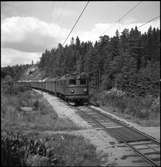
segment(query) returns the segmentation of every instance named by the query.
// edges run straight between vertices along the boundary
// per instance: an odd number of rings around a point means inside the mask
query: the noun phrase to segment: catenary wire
[[[139,26],[138,28],[139,28],[147,24],[160,17],[160,16],[161,15],[157,16],[151,19],[145,23]]]
[[[87,2],[81,13],[74,24],[72,28],[67,37],[63,43],[63,46],[67,40],[75,27],[82,15],[86,8],[89,3],[89,1],[87,1]]]
[[[127,11],[127,12],[116,21],[114,22],[119,22],[132,11],[144,1],[141,1],[138,3]],[[104,31],[102,35],[107,31],[108,30]],[[77,63],[79,64],[83,63],[81,62],[82,63]],[[110,25],[109,29],[111,27]],[[113,26],[113,25],[112,24],[112,26]]]
[[[135,5],[135,6],[130,9],[122,16],[118,19],[118,23],[121,19],[122,21],[122,17],[123,18],[126,16],[138,6],[144,1],[140,1],[140,2]]]
[[[138,3],[130,9],[122,16],[116,21],[114,23],[120,22],[121,20],[131,12],[144,1],[141,1]],[[106,29],[103,33],[102,35],[108,30]],[[108,29],[112,27],[114,25],[111,25]]]
[[[133,10],[139,5],[144,1],[142,1],[140,2],[132,8],[129,10],[127,10],[129,11],[125,13],[127,14],[125,14],[120,18],[116,21],[118,22],[119,21],[124,17],[128,15],[128,13],[129,13]],[[157,16],[151,19],[145,23],[139,26],[138,28],[139,28],[147,24],[160,17],[160,16],[161,15]],[[82,63],[77,63],[79,64],[83,63],[81,62]]]
[[[132,11],[144,1],[141,1],[138,3],[129,10],[122,16],[115,22],[119,22]],[[89,2],[89,0],[81,13],[78,18],[71,30],[63,44],[64,45],[68,38],[71,33],[79,20],[84,11],[87,6]],[[156,19],[160,17],[161,16],[159,16],[152,18],[152,19],[138,27],[139,28],[143,26]],[[104,34],[107,30],[103,33]],[[82,63],[77,63],[80,64]]]

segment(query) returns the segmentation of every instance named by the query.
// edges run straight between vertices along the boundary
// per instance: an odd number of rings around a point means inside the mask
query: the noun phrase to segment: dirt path
[[[65,117],[72,120],[75,124],[82,128],[82,130],[66,131],[46,131],[42,133],[50,134],[61,133],[65,133],[83,136],[93,144],[96,146],[96,150],[98,154],[102,161],[102,166],[106,165],[117,166],[147,166],[145,163],[141,164],[142,163],[133,162],[138,159],[133,152],[128,148],[123,145],[118,143],[116,139],[112,137],[108,134],[102,130],[97,130],[90,125],[84,120],[76,113],[76,109],[74,109],[66,105],[63,101],[58,98],[47,93],[42,92],[40,91],[36,91],[42,94],[48,101],[52,106],[55,111],[57,112],[59,117]],[[105,111],[100,111],[103,112]]]
[[[44,97],[49,103],[57,113],[60,118],[66,118],[70,119],[73,123],[80,127],[84,128],[88,128],[92,127],[77,114],[76,113],[74,109],[72,109],[63,102],[58,98],[54,96],[44,92],[36,90],[37,92],[42,94]]]

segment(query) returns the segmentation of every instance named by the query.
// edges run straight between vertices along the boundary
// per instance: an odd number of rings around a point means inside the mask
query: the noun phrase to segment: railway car
[[[58,95],[59,96],[66,100],[66,101],[73,102],[81,104],[86,102],[87,104],[88,102],[88,78],[87,74],[83,73],[79,74],[74,74],[66,75],[62,77],[61,78],[56,80],[56,92]]]
[[[44,81],[45,83],[45,88],[44,89],[49,92],[52,93],[56,94],[56,86],[55,88],[56,84],[56,79],[54,78],[52,79],[48,79]]]
[[[15,83],[19,86],[31,87],[29,86],[31,86],[31,82],[26,80],[20,80]]]
[[[42,80],[38,80],[36,81],[32,81],[31,86],[32,87],[38,89],[43,90],[43,88],[44,82]]]
[[[59,78],[48,79],[44,80],[30,81],[19,81],[18,83],[23,85],[42,90],[52,93],[69,102],[73,102],[81,104],[84,103],[88,103],[88,81],[88,75],[84,73],[79,74],[75,73],[76,74],[68,74],[63,76]]]

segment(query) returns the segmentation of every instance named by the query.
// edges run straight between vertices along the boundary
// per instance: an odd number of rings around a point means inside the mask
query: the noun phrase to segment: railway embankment
[[[49,94],[41,91],[35,90],[35,91],[40,93],[43,94],[44,98],[46,99],[53,108],[56,113],[57,113],[59,118],[65,119],[69,119],[74,123],[72,124],[76,124],[74,125],[81,128],[89,128],[92,127],[77,114],[76,113],[76,108],[75,110],[70,108],[70,107],[65,104],[63,100],[60,100],[60,98],[53,96],[52,96]]]
[[[142,96],[131,95],[116,88],[106,91],[99,91],[92,93],[91,94],[91,101],[94,103],[98,104],[101,108],[106,110],[111,113],[127,120],[130,122],[132,122],[144,127],[160,127],[160,95],[156,96],[158,97],[150,95]]]
[[[152,127],[148,127],[142,126],[138,124],[126,119],[122,117],[121,118],[119,114],[114,114],[112,110],[112,107],[103,107],[99,108],[94,106],[90,106],[93,108],[100,111],[101,112],[111,116],[114,118],[127,124],[128,126],[133,127],[155,138],[159,141],[160,141],[160,126],[154,127],[150,126]]]

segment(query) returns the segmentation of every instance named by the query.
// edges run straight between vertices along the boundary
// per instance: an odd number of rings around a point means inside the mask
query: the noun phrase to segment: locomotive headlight
[[[84,88],[83,91],[86,92],[87,92],[87,88]]]
[[[74,90],[71,90],[71,93],[74,93]]]

